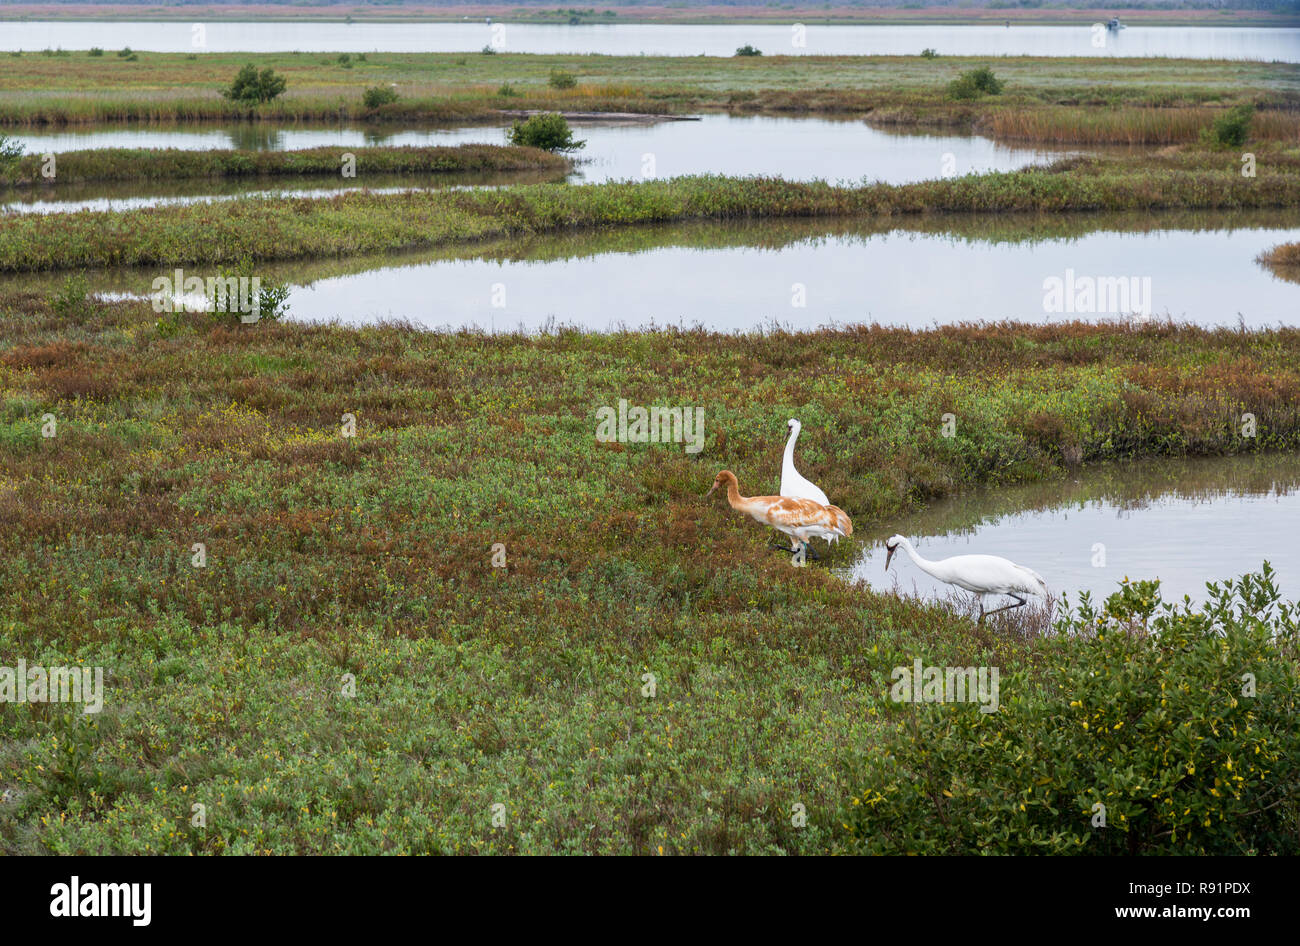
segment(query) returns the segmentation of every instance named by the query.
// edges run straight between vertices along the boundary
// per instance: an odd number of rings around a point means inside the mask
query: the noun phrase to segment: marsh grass
[[[975,119],[972,125],[975,129],[997,139],[1089,144],[1165,145],[1195,142],[1218,120],[1225,115],[1224,110],[1199,107],[1185,108],[1135,108],[1115,110],[1051,107],[1031,110],[1009,109],[990,112]],[[1295,142],[1300,136],[1300,111],[1271,110],[1259,112],[1255,117],[1253,132],[1261,140]]]
[[[277,323],[240,326],[192,312],[165,338],[148,303],[67,303],[29,293],[0,297],[0,649],[48,664],[104,665],[109,689],[104,713],[92,720],[67,707],[32,704],[6,712],[0,768],[18,803],[0,807],[0,849],[7,853],[819,852],[848,842],[838,813],[906,734],[889,705],[889,667],[905,665],[997,666],[1050,683],[1063,652],[1054,637],[994,620],[985,628],[942,605],[871,593],[836,577],[861,547],[841,541],[826,566],[795,569],[767,548],[767,533],[701,497],[717,468],[728,467],[762,490],[776,487],[787,416],[804,419],[803,467],[862,527],[967,487],[1065,477],[1057,439],[1078,443],[1085,463],[1105,457],[1300,449],[1300,331],[1243,332],[1174,326],[1006,325],[727,335],[701,331],[517,336]],[[619,398],[705,408],[706,451],[694,458],[675,446],[597,443],[594,410]],[[948,409],[965,418],[959,445],[937,436],[937,418]],[[1247,408],[1259,413],[1260,439],[1237,437],[1235,419]],[[208,829],[188,827],[193,800],[208,803]],[[924,824],[893,824],[893,841],[927,835]],[[207,568],[190,565],[195,541],[208,543]],[[790,827],[794,802],[808,806],[809,825]],[[357,415],[357,437],[340,436],[342,413]],[[58,437],[40,436],[43,413],[58,417]],[[490,810],[505,803],[509,825],[493,831]],[[506,545],[507,569],[491,567],[493,543]],[[343,673],[357,676],[357,698],[340,695]],[[658,696],[641,697],[644,673],[657,674]]]
[[[564,158],[528,147],[469,144],[453,146],[417,146],[353,148],[335,147],[277,151],[158,149],[101,149],[69,152],[55,156],[59,184],[99,181],[162,181],[206,178],[341,176],[345,154],[354,156],[357,180],[363,181],[370,175],[427,173],[432,174],[525,171],[564,172],[571,166]],[[43,155],[28,155],[0,166],[0,185],[29,186],[49,184],[42,176]]]
[[[1254,134],[1265,140],[1286,140],[1300,106],[1300,68],[1294,65],[1177,60],[1116,60],[1016,57],[998,61],[997,72],[1007,91],[972,102],[955,102],[948,97],[948,83],[986,63],[971,57],[756,57],[462,56],[451,54],[380,54],[341,72],[333,59],[322,62],[303,54],[209,54],[194,62],[178,54],[145,54],[138,63],[125,64],[112,57],[51,62],[42,57],[0,58],[0,124],[55,124],[140,121],[282,121],[386,119],[418,122],[498,119],[499,89],[508,87],[528,109],[672,113],[712,110],[746,113],[853,115],[881,123],[951,127],[1046,141],[1167,143],[1194,140],[1193,118],[1204,125],[1233,106],[1249,103],[1278,117],[1258,122]],[[248,61],[288,77],[290,89],[276,101],[251,107],[222,99],[218,91]],[[403,99],[377,111],[360,101],[365,87],[400,85]],[[549,76],[580,72],[584,80],[574,87],[554,88]],[[1161,110],[1195,110],[1195,116],[1163,116]]]
[[[1260,264],[1265,266],[1279,278],[1292,282],[1300,283],[1300,244],[1281,244],[1260,255],[1257,260]]]
[[[1300,244],[1294,243],[1290,244],[1279,244],[1260,256],[1259,261],[1274,266],[1300,266]]]
[[[262,261],[303,259],[438,247],[511,236],[678,221],[805,217],[881,218],[930,214],[1273,208],[1300,207],[1300,152],[1260,144],[1258,178],[1242,178],[1236,163],[1215,150],[1189,148],[1162,155],[1070,159],[1049,167],[898,185],[836,186],[759,178],[690,177],[635,183],[616,182],[580,187],[546,184],[515,187],[507,191],[408,192],[399,194],[350,193],[324,199],[250,198],[225,202],[102,212],[15,216],[0,231],[0,271],[14,272],[249,259]]]

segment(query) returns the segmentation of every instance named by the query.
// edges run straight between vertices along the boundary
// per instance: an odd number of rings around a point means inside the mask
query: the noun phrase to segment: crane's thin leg
[[[986,612],[989,614],[994,614],[1003,611],[1018,608],[1027,604],[1027,600],[1019,595],[1013,594],[1009,596],[1016,600],[1016,604],[1011,604]]]
[[[780,537],[784,537],[784,533],[774,532],[774,535],[778,537],[773,539],[769,544],[770,548],[788,553],[793,553],[798,551],[799,543],[793,536],[785,537],[790,544],[782,544]]]
[[[985,618],[985,613],[983,599],[982,595],[978,598],[980,610],[977,622],[977,627],[982,626]]]
[[[806,550],[806,554],[814,561],[820,561],[820,555],[815,550],[811,543],[803,543]]]

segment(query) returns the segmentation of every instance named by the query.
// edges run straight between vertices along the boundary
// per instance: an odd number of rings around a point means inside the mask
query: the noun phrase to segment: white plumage
[[[784,452],[779,495],[786,497],[811,500],[830,507],[831,502],[822,490],[799,473],[794,465],[793,454],[796,441],[801,431],[801,423],[792,417],[787,423],[790,433]]]
[[[956,556],[937,561],[930,561],[920,556],[907,538],[895,534],[886,541],[887,554],[885,566],[887,570],[896,550],[901,546],[919,568],[939,580],[977,594],[980,599],[980,624],[986,615],[1026,605],[1024,595],[1047,597],[1049,592],[1044,578],[1035,571],[998,556],[980,554]],[[1017,603],[985,612],[984,597],[990,594],[1007,595],[1016,599]]]

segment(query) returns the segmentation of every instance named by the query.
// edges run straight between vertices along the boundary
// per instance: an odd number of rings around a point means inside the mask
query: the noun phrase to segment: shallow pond
[[[289,299],[293,318],[362,324],[392,317],[428,327],[473,327],[488,331],[534,330],[554,322],[598,331],[655,324],[701,324],[718,331],[748,331],[775,324],[795,329],[870,322],[918,327],[972,320],[1062,321],[1116,319],[1149,307],[1149,316],[1212,325],[1244,323],[1252,327],[1300,324],[1300,286],[1280,280],[1254,259],[1276,243],[1300,240],[1300,213],[1243,215],[1212,230],[1199,217],[1162,219],[1159,229],[1132,231],[1136,218],[1081,217],[1075,223],[1092,231],[1063,234],[1006,231],[1016,222],[997,218],[930,220],[928,226],[954,228],[928,232],[923,221],[863,225],[810,221],[653,227],[606,235],[580,234],[457,251],[457,258],[388,259],[377,268],[336,272],[330,263],[298,270],[289,279],[301,282]],[[1048,281],[1057,280],[1077,301],[1087,280],[1123,278],[1131,291],[1127,309],[1118,294],[1096,290],[1094,311],[1045,311],[1053,302]]]
[[[731,56],[738,47],[751,43],[768,55],[914,55],[929,47],[944,55],[988,55],[1167,57],[1300,61],[1300,29],[1229,27],[1131,27],[1114,32],[1094,28],[1109,15],[1081,13],[1078,25],[987,25],[835,26],[810,24],[800,33],[793,22],[786,25],[740,25],[628,24],[564,25],[473,22],[455,23],[296,23],[205,22],[200,47],[191,22],[95,22],[61,21],[7,22],[0,31],[0,50],[119,48],[172,52],[476,52],[491,44],[503,52],[628,55]]]
[[[1060,149],[1005,146],[975,135],[902,134],[873,128],[861,121],[812,118],[741,117],[712,114],[696,120],[643,123],[584,123],[575,125],[575,136],[586,142],[570,180],[576,183],[703,174],[779,176],[794,180],[910,182],[943,176],[1015,169],[1071,153]],[[17,136],[30,154],[116,147],[141,148],[292,150],[325,146],[345,147],[506,143],[506,126],[483,125],[448,128],[399,128],[379,126],[270,126],[243,124],[226,127],[181,125],[22,131]],[[11,199],[0,191],[0,203]]]
[[[428,328],[530,331],[557,324],[599,331],[667,325],[702,326],[718,331],[751,331],[777,325],[796,330],[874,322],[915,327],[976,320],[1032,322],[1164,318],[1210,326],[1300,324],[1300,285],[1279,279],[1255,260],[1265,248],[1300,239],[1300,211],[1161,214],[1155,221],[1141,215],[961,215],[901,218],[895,221],[789,220],[677,224],[551,234],[441,250],[261,266],[263,279],[291,283],[290,317],[359,325],[397,319]],[[145,268],[89,274],[93,289],[146,296],[159,270]],[[1053,280],[1077,302],[1091,279],[1096,311],[1047,311],[1054,299]],[[3,277],[3,285],[49,291],[64,279],[59,273]],[[1127,309],[1120,295],[1102,289],[1102,279],[1120,280],[1131,290]]]
[[[1160,579],[1164,601],[1205,600],[1205,584],[1258,570],[1266,559],[1276,572],[1275,581],[1284,598],[1300,600],[1300,459],[1284,455],[1258,455],[1234,458],[1109,464],[1085,469],[1067,481],[976,492],[934,504],[920,513],[858,527],[856,534],[870,544],[848,576],[868,582],[875,589],[940,598],[954,591],[920,570],[900,549],[886,574],[884,540],[896,532],[910,537],[922,557],[932,560],[963,554],[995,554],[1029,567],[1043,575],[1055,597],[1065,592],[1073,606],[1080,591],[1089,591],[1096,604],[1115,591],[1121,579]],[[989,608],[1011,602],[989,598]]]

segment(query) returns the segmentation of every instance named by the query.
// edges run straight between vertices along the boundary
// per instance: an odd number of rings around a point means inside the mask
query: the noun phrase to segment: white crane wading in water
[[[887,571],[895,551],[901,546],[918,567],[938,580],[971,591],[979,596],[980,612],[977,624],[982,624],[986,615],[1023,606],[1027,603],[1026,596],[1048,597],[1049,592],[1045,580],[1036,572],[1002,557],[982,554],[956,556],[937,561],[930,561],[920,556],[906,537],[895,534],[886,541],[887,556],[885,566]],[[984,597],[990,594],[1007,595],[1016,599],[1016,603],[985,612]]]

